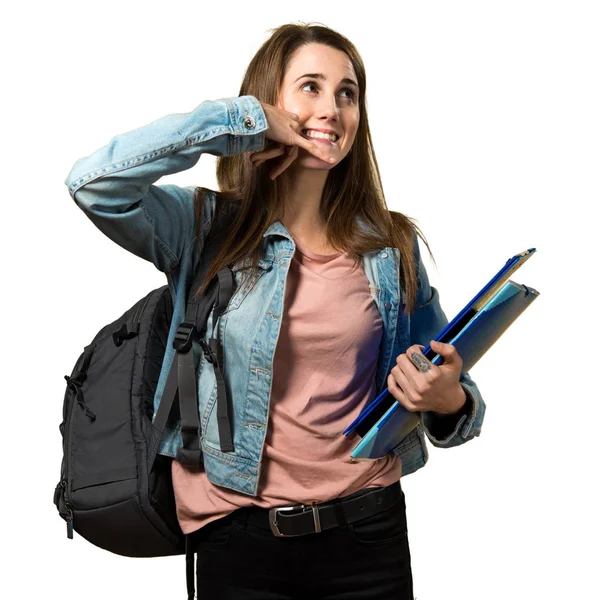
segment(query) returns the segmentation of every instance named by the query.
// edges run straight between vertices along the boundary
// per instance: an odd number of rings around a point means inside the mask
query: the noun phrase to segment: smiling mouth
[[[323,143],[330,145],[336,145],[340,138],[337,134],[334,134],[335,138],[334,141],[330,140],[329,138],[319,137],[312,136],[308,135],[307,130],[302,130],[302,136],[306,138],[307,139]]]

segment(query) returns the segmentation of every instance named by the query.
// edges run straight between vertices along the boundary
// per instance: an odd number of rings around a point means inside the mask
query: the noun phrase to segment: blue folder
[[[539,292],[532,288],[507,279],[532,256],[536,249],[532,248],[510,258],[500,270],[438,335],[434,340],[454,345],[463,360],[462,372],[467,373],[526,308],[539,296]],[[402,441],[420,421],[420,413],[411,412],[404,408],[389,392],[387,388],[373,400],[347,428],[343,433],[347,436],[354,433],[362,438],[350,454],[355,460],[372,460],[383,457]],[[434,365],[443,365],[443,358],[428,346],[422,352]]]

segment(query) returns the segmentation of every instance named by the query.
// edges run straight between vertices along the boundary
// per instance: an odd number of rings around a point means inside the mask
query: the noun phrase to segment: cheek
[[[298,102],[284,96],[281,100],[279,100],[276,106],[281,109],[294,114],[298,116],[301,124],[308,118],[307,112],[305,108],[302,104]]]
[[[342,152],[344,155],[348,154],[356,142],[356,136],[357,130],[354,130],[347,135],[342,147]]]
[[[350,118],[345,122],[344,126],[344,130],[346,133],[346,137],[349,142],[353,142],[356,136],[358,129],[359,122],[357,118]]]

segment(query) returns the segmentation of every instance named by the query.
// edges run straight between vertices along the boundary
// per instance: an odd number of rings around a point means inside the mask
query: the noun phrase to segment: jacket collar
[[[292,240],[291,235],[282,223],[278,220],[275,220],[269,227],[263,235],[263,239],[269,236],[275,236],[277,235],[285,237],[290,240]]]

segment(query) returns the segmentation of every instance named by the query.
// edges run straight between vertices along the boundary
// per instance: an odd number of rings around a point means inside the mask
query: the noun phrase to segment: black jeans
[[[260,527],[248,517],[249,513],[264,510],[255,507],[239,509],[223,518],[208,524],[196,534],[197,552],[197,595],[199,600],[330,600],[413,600],[413,590],[404,496],[403,492],[400,501],[391,508],[365,519],[321,532],[295,537],[280,538],[273,535],[268,525]]]

